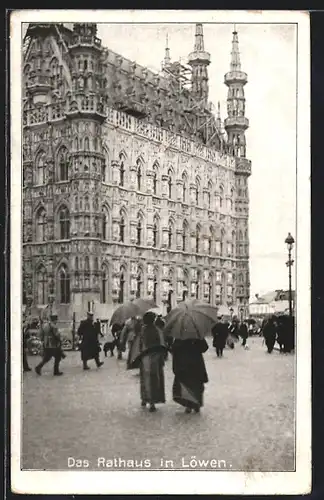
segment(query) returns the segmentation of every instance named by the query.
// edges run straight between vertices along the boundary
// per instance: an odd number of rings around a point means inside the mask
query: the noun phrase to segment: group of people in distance
[[[79,347],[84,371],[89,369],[88,360],[94,360],[98,369],[104,364],[100,359],[101,346],[99,337],[105,337],[104,352],[106,356],[109,351],[112,357],[116,347],[118,352],[118,359],[122,359],[122,355],[128,347],[127,370],[139,369],[140,379],[140,395],[142,408],[149,406],[149,412],[156,412],[156,404],[165,403],[164,365],[168,357],[168,352],[172,353],[172,368],[174,375],[172,391],[173,400],[184,407],[186,413],[194,412],[198,413],[203,405],[204,386],[208,381],[208,376],[203,356],[209,347],[205,339],[190,339],[180,340],[167,336],[164,332],[165,320],[150,310],[141,317],[131,317],[123,324],[115,324],[111,325],[109,340],[102,334],[100,327],[100,321],[93,322],[93,314],[88,311],[86,319],[81,322],[77,332],[80,340]],[[48,322],[43,324],[41,328],[41,339],[43,343],[43,359],[35,368],[36,373],[40,376],[43,366],[54,357],[54,376],[63,375],[59,368],[61,360],[65,358],[61,342],[61,338],[57,325],[57,315],[51,314]],[[213,346],[216,350],[217,357],[222,357],[225,346],[234,348],[236,342],[241,336],[243,348],[247,349],[248,327],[248,320],[240,322],[235,318],[229,323],[219,316],[217,323],[211,329],[213,341]],[[294,334],[293,327],[286,318],[282,319],[271,317],[263,322],[261,330],[269,353],[273,350],[275,342],[279,343],[281,352],[290,352],[294,347]],[[30,370],[24,348],[23,368],[25,372]]]
[[[268,353],[272,353],[276,342],[278,343],[279,349],[281,353],[289,353],[294,351],[295,347],[295,331],[294,318],[287,315],[281,314],[283,315],[273,315],[263,321],[261,328],[261,334],[264,338]]]

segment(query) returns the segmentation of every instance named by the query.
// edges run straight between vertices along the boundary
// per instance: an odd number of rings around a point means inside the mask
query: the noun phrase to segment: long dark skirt
[[[131,342],[129,348],[127,362],[127,370],[139,368],[140,366],[140,360],[139,356],[141,352],[141,340],[139,335],[136,335]]]
[[[165,403],[165,392],[164,373],[163,369],[164,363],[164,352],[151,352],[141,358],[140,369],[140,389],[141,401],[144,403],[154,404],[159,403]]]
[[[184,407],[196,410],[203,406],[203,401],[204,383],[193,379],[191,381],[189,377],[184,381],[175,376],[173,387],[173,400]]]
[[[83,361],[87,361],[95,358],[99,355],[100,351],[100,348],[98,344],[94,343],[89,345],[90,344],[82,345],[82,343],[80,348],[81,356],[81,360]]]

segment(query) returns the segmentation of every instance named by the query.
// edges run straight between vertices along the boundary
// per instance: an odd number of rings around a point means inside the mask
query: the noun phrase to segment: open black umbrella
[[[185,340],[188,339],[203,339],[207,333],[209,333],[212,327],[217,321],[218,313],[218,309],[206,303],[196,300],[186,301],[181,303],[167,315],[164,330],[164,335],[173,337],[175,339]]]
[[[135,300],[127,302],[118,307],[114,312],[112,316],[110,321],[110,325],[116,324],[124,324],[126,320],[134,316],[142,316],[148,311],[156,306],[155,302],[150,299],[135,299]]]

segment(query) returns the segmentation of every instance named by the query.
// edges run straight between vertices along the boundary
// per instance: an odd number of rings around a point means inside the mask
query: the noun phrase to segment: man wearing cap
[[[51,360],[52,357],[54,357],[54,376],[62,375],[62,372],[59,371],[59,364],[62,358],[61,345],[61,338],[58,330],[57,323],[58,318],[57,314],[50,314],[50,321],[44,324],[41,331],[41,338],[43,342],[44,352],[42,361],[35,368],[36,373],[41,376],[41,371],[44,365]]]
[[[100,362],[99,356],[100,348],[98,340],[98,334],[97,329],[93,321],[93,313],[89,311],[87,313],[87,319],[81,321],[80,325],[77,332],[79,337],[81,341],[80,347],[81,355],[81,359],[83,363],[83,370],[89,370],[90,368],[87,363],[89,359],[94,359],[98,368],[103,365],[103,362]]]

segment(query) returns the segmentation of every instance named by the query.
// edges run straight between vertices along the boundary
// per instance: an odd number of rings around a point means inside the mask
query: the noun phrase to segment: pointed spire
[[[220,101],[218,101],[218,105],[216,121],[216,125],[219,130],[220,130],[222,125],[221,121],[220,108]]]
[[[204,43],[203,26],[201,23],[197,23],[196,25],[195,34],[195,38],[194,51],[201,52],[205,51],[204,50]]]
[[[166,44],[165,53],[164,62],[164,66],[166,66],[170,65],[171,61],[170,52],[170,50],[168,42],[168,33],[166,36]]]
[[[236,71],[241,70],[239,47],[238,34],[236,30],[236,25],[234,25],[233,37],[232,42],[231,61],[230,65],[231,71]]]

